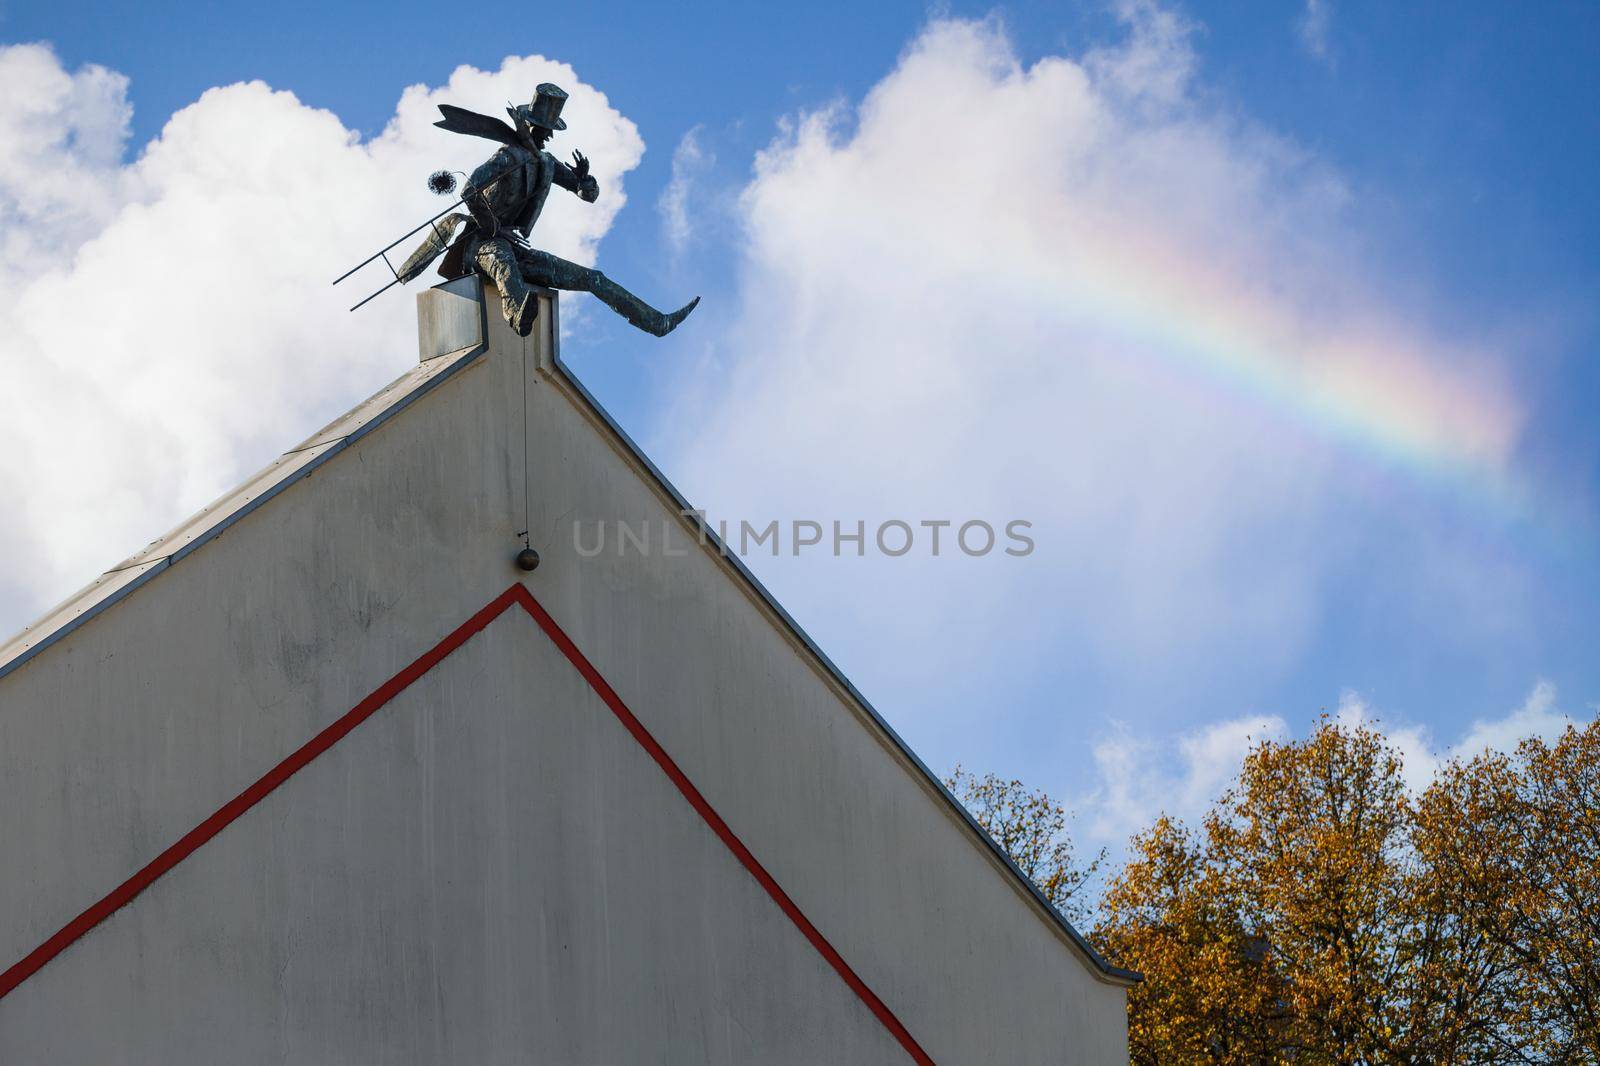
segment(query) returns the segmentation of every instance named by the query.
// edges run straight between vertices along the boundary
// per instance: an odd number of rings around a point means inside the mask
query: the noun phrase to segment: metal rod
[[[349,309],[352,312],[373,299],[384,291],[400,283],[400,278],[396,278]]]
[[[337,278],[332,284],[337,285],[368,264],[381,257],[388,251],[464,203],[463,197],[439,212],[431,218],[402,235]]]

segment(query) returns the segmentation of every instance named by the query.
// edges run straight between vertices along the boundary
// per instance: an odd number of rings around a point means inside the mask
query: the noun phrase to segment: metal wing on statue
[[[517,132],[508,124],[502,120],[448,104],[440,104],[439,109],[444,118],[434,123],[435,126],[455,133],[485,138],[509,145],[517,142]]]

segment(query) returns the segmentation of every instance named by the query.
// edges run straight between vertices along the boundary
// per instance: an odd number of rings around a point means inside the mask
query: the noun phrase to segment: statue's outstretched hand
[[[572,155],[573,162],[572,167],[574,174],[580,181],[589,175],[589,160],[580,152],[575,150]]]

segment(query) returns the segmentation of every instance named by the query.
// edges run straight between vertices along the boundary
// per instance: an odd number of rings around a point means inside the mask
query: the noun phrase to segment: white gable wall
[[[514,608],[119,913],[18,988],[0,1009],[0,1057],[12,1062],[563,1063],[883,1063],[904,1055],[700,820],[528,616]],[[58,1007],[73,1003],[93,1024],[70,1024]]]
[[[1125,1062],[1124,988],[1103,978],[762,602],[711,553],[577,556],[569,525],[675,520],[675,506],[553,369],[548,331],[522,343],[492,318],[490,352],[191,556],[0,681],[0,968],[18,959],[523,576],[509,565],[522,524],[523,394],[527,396],[533,538],[545,561],[524,582],[810,920],[938,1063]],[[26,1061],[99,1002],[111,1038],[138,1013],[175,1018],[173,1000],[237,996],[238,1012],[274,1007],[259,1039],[291,1040],[333,974],[348,974],[348,1009],[394,1033],[426,1022],[427,1039],[399,1040],[375,1062],[522,1061],[509,1049],[543,1047],[558,1061],[638,1061],[621,1051],[666,1041],[659,1061],[749,1061],[733,1032],[766,1049],[765,1061],[909,1061],[861,1004],[629,740],[524,613],[512,611],[103,925],[0,1001],[0,1061]],[[386,901],[382,925],[343,941],[318,924],[373,892]],[[537,761],[557,750],[589,758],[608,735],[621,745],[588,777]],[[548,750],[536,738],[590,718],[594,735]],[[555,1005],[534,1037],[509,1001]],[[440,1000],[440,965],[452,990],[476,973],[479,993]],[[514,926],[549,896],[563,901],[537,912],[561,929]],[[476,892],[483,901],[464,926],[456,906]],[[592,1012],[601,993],[616,996],[603,1027]],[[237,1061],[279,1061],[264,1043]],[[482,931],[497,919],[510,931],[498,943]]]

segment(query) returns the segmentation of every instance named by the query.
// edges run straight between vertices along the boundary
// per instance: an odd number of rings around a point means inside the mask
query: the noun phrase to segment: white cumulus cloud
[[[1433,730],[1423,724],[1387,721],[1360,693],[1344,692],[1335,715],[1338,721],[1348,724],[1367,724],[1379,729],[1401,756],[1407,785],[1414,793],[1426,788],[1444,764],[1453,760],[1468,760],[1487,752],[1511,753],[1523,739],[1537,737],[1552,742],[1570,725],[1583,723],[1558,710],[1556,686],[1546,680],[1538,680],[1520,706],[1504,714],[1475,718],[1454,743],[1438,741]]]
[[[443,206],[423,185],[434,168],[469,171],[493,151],[493,143],[433,129],[440,101],[497,114],[547,79],[569,90],[568,127],[552,148],[581,147],[603,183],[595,206],[554,196],[538,229],[541,246],[588,263],[624,200],[621,179],[642,157],[643,144],[634,126],[567,65],[538,56],[508,58],[493,72],[460,66],[442,87],[407,87],[383,132],[366,141],[335,117],[257,81],[214,88],[174,115],[136,158],[125,162],[130,111],[127,78],[95,65],[68,72],[47,46],[25,45],[0,49],[0,321],[0,499],[0,558],[28,561],[0,575],[0,627],[8,631],[225,490],[249,472],[397,374],[416,358],[409,292],[396,289],[353,316],[345,309],[387,276],[381,265],[334,289],[328,283],[349,266]]]
[[[680,254],[688,247],[694,234],[689,205],[698,182],[715,163],[715,155],[702,143],[702,127],[696,126],[685,133],[676,148],[672,159],[670,179],[658,202],[658,209],[661,215],[664,235],[671,250],[675,255]]]
[[[1173,736],[1149,738],[1118,724],[1093,746],[1094,785],[1071,799],[1086,843],[1117,848],[1164,813],[1194,825],[1236,779],[1248,750],[1266,740],[1282,742],[1295,737],[1288,723],[1278,715],[1250,715],[1211,722]],[[1558,710],[1556,689],[1542,679],[1533,686],[1523,703],[1508,712],[1476,718],[1453,740],[1440,740],[1428,726],[1388,718],[1355,692],[1343,693],[1333,717],[1340,725],[1373,727],[1400,756],[1405,784],[1414,795],[1424,790],[1448,761],[1470,759],[1487,751],[1512,752],[1524,738],[1539,737],[1551,742],[1570,724],[1583,724]]]
[[[934,20],[862,100],[795,115],[761,156],[741,202],[744,248],[736,317],[687,386],[663,436],[666,467],[713,516],[766,518],[1033,521],[1038,550],[1024,560],[760,561],[762,573],[800,618],[826,619],[826,640],[874,691],[895,693],[897,714],[937,706],[977,724],[1001,682],[1061,666],[1121,691],[1116,717],[1232,670],[1269,682],[1301,657],[1318,622],[1323,581],[1356,536],[1347,516],[1360,482],[1336,481],[1365,450],[1425,454],[1472,469],[1500,470],[1517,444],[1520,409],[1495,382],[1491,360],[1453,346],[1391,302],[1352,218],[1352,195],[1336,172],[1197,87],[1189,24],[1153,3],[1125,3],[1123,44],[1024,63],[998,21]],[[849,648],[873,648],[865,668]]]
[[[1118,846],[1164,813],[1194,823],[1236,778],[1244,756],[1255,745],[1265,740],[1286,740],[1291,733],[1286,722],[1276,715],[1254,715],[1218,721],[1172,738],[1157,740],[1139,737],[1121,726],[1096,744],[1093,751],[1098,786],[1074,802],[1089,841]]]

